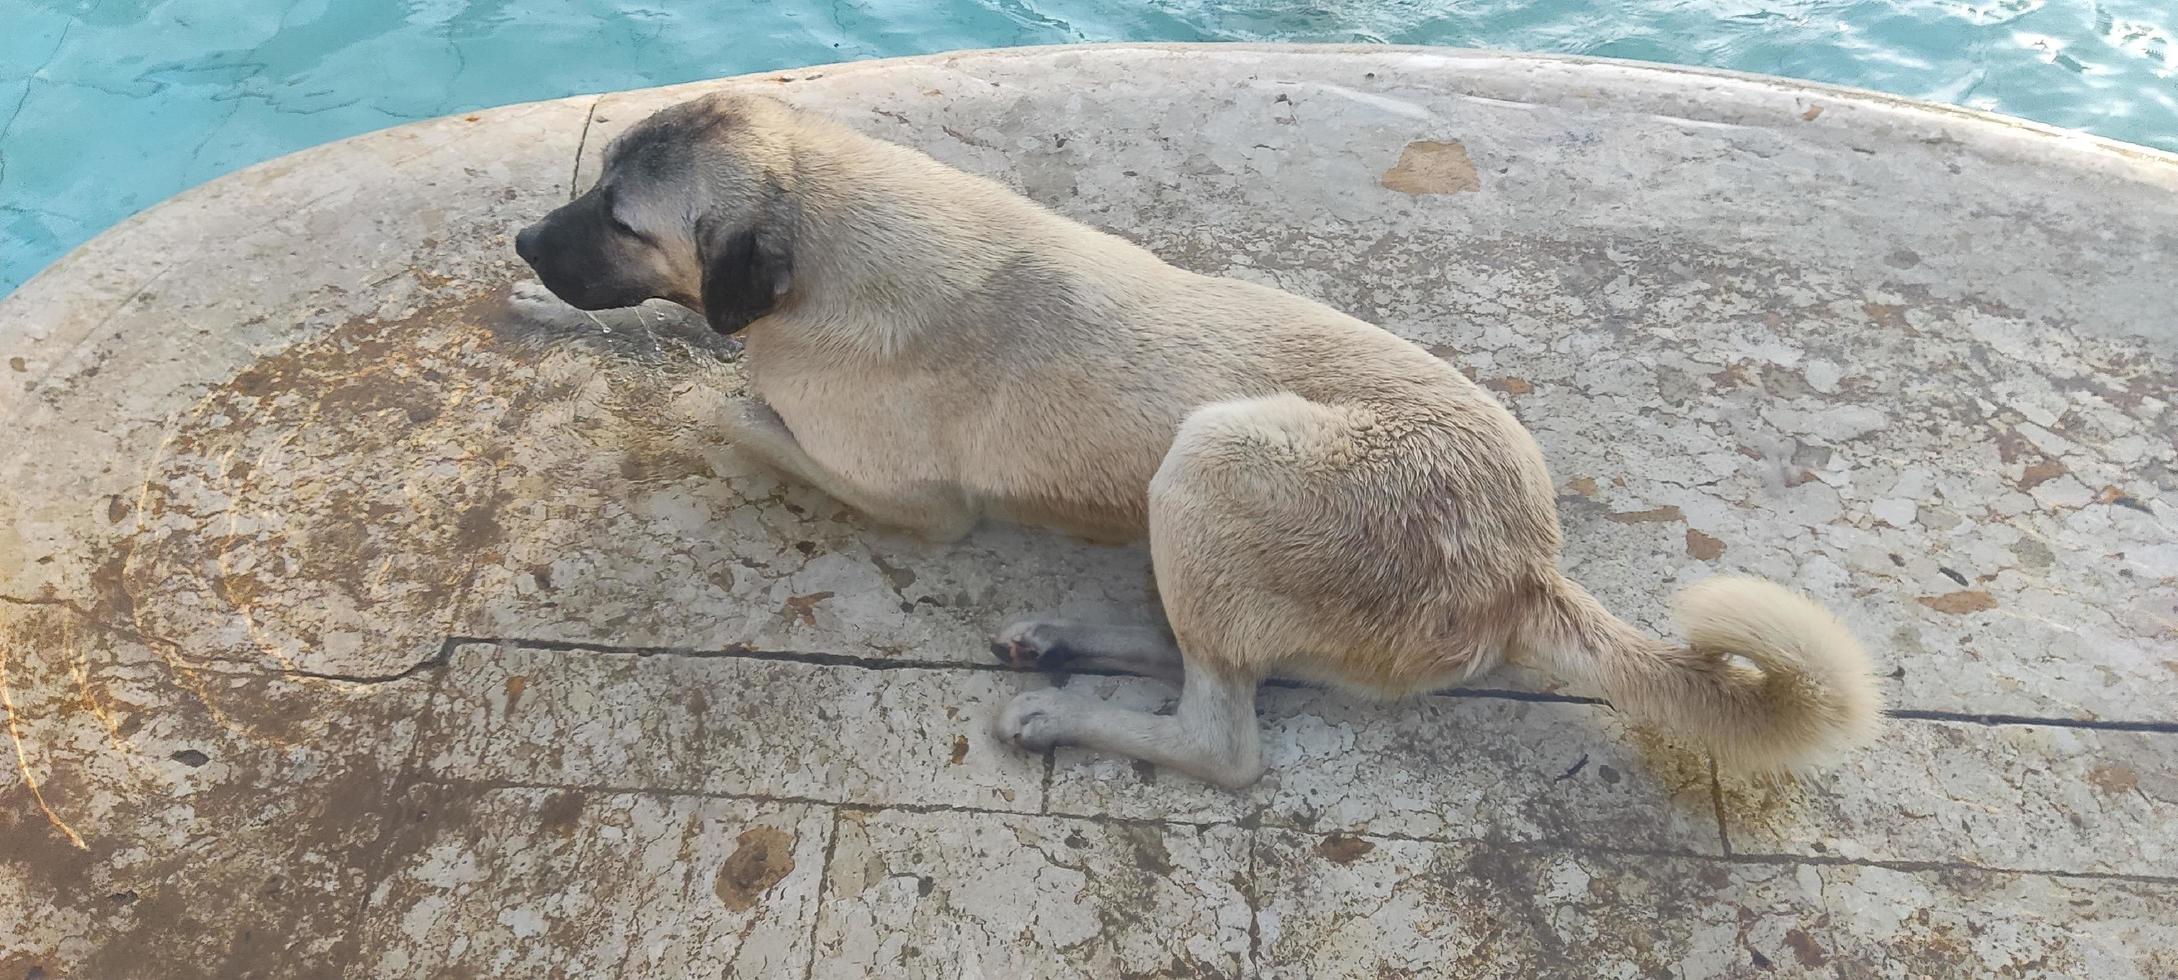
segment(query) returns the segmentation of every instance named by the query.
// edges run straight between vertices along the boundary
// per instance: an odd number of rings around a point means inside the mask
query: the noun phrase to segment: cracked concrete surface
[[[842,66],[509,108],[391,130],[277,160],[176,198],[95,240],[0,304],[0,683],[15,781],[0,794],[0,977],[581,975],[1486,977],[1507,975],[2178,976],[2178,716],[2164,693],[2178,676],[2178,160],[2162,154],[1862,93],[1653,67],[1412,49],[1125,46],[1026,49]],[[987,662],[986,633],[1018,614],[1144,615],[1147,555],[1004,526],[940,548],[867,527],[827,499],[749,468],[704,423],[740,383],[730,347],[668,310],[572,319],[525,294],[506,236],[592,178],[602,143],[650,110],[716,85],[770,92],[987,175],[1192,268],[1281,285],[1383,324],[1468,369],[1536,431],[1560,484],[1569,570],[1625,615],[1660,630],[1676,584],[1726,570],[1783,580],[1838,610],[1869,643],[1899,714],[1882,746],[1800,780],[1717,780],[1704,757],[1626,725],[1589,694],[1511,669],[1468,689],[1384,706],[1292,687],[1262,695],[1271,776],[1237,795],[1068,749],[1035,759],[993,745],[985,718],[1032,678]],[[1134,678],[1074,677],[1093,695],[1155,707],[1171,692]]]

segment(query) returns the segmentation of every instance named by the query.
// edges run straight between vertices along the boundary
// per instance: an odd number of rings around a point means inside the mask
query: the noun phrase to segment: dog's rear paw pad
[[[1061,742],[1066,695],[1056,690],[1028,691],[1015,697],[993,722],[993,732],[996,737],[1031,752],[1039,752]]]
[[[1016,622],[998,633],[990,645],[991,654],[1001,662],[1017,668],[1053,670],[1062,668],[1076,657],[1077,653],[1063,639],[1064,628],[1062,623],[1044,620],[1029,619]]]

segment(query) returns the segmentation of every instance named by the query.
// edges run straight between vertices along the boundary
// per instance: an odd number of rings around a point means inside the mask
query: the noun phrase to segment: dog
[[[1685,644],[1664,643],[1621,620],[1560,571],[1555,492],[1538,445],[1505,407],[1447,363],[1388,331],[1275,288],[1180,270],[1134,244],[1062,217],[994,182],[767,97],[718,93],[659,111],[608,144],[597,185],[517,234],[516,251],[555,296],[585,311],[670,300],[742,340],[749,397],[719,420],[737,449],[879,521],[944,542],[991,518],[1031,523],[1107,540],[1148,540],[1166,626],[1032,619],[1003,628],[992,649],[1015,666],[1126,671],[1179,684],[1175,712],[1130,711],[1059,687],[1018,694],[992,722],[996,736],[1032,752],[1063,743],[1136,758],[1230,789],[1252,784],[1265,771],[1254,701],[1259,682],[1276,675],[1388,698],[1458,685],[1510,657],[1597,687],[1635,721],[1694,738],[1735,770],[1792,770],[1870,740],[1881,713],[1866,654],[1841,622],[1805,598],[1756,578],[1706,578],[1676,597]]]

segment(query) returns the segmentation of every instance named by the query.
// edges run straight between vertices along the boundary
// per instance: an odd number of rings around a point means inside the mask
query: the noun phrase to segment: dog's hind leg
[[[1018,696],[997,719],[996,732],[1027,749],[1070,744],[1145,760],[1231,789],[1251,784],[1264,770],[1253,699],[1257,683],[1309,642],[1304,610],[1274,587],[1286,568],[1267,563],[1263,556],[1278,554],[1289,515],[1278,510],[1303,470],[1278,448],[1324,441],[1307,429],[1338,425],[1335,414],[1292,396],[1216,405],[1190,416],[1150,488],[1150,537],[1156,580],[1177,645],[1143,626],[1050,629],[1046,646],[1091,651],[1113,665],[1140,672],[1169,671],[1165,659],[1176,653],[1184,671],[1178,709],[1169,717],[1128,710],[1063,689],[1033,691]],[[1001,641],[1029,640],[1035,650],[1039,625],[1031,623]]]
[[[1311,677],[1370,680],[1365,664],[1358,671],[1339,641],[1397,626],[1339,599],[1409,543],[1383,536],[1345,504],[1381,489],[1374,473],[1354,474],[1390,455],[1367,440],[1398,429],[1376,424],[1369,412],[1313,403],[1293,394],[1203,405],[1187,418],[1149,488],[1149,532],[1156,579],[1184,672],[1178,713],[1168,718],[1117,709],[1101,701],[1058,689],[1022,694],[1000,715],[998,733],[1028,748],[1073,744],[1151,761],[1230,788],[1258,779],[1264,767],[1252,700],[1257,681],[1303,664]],[[1158,668],[1175,649],[1142,628],[1072,628],[1053,630],[1046,646],[1091,650],[1122,669]],[[1017,639],[1038,640],[1033,623]]]
[[[995,734],[1033,752],[1058,744],[1069,744],[1147,761],[1222,787],[1237,789],[1257,781],[1264,769],[1254,701],[1257,684],[1255,677],[1201,669],[1189,662],[1177,709],[1171,716],[1115,707],[1104,701],[1059,688],[1028,691],[1014,698],[995,721]]]
[[[1052,618],[1028,618],[1014,623],[999,632],[991,644],[992,653],[1002,662],[1018,667],[1030,667],[1050,671],[1115,671],[1136,674],[1178,684],[1183,678],[1183,658],[1178,644],[1166,630],[1148,625],[1092,623]]]

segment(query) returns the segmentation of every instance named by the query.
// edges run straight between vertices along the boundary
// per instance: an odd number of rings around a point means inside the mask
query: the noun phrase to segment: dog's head
[[[717,332],[732,334],[774,309],[790,292],[792,259],[792,110],[773,100],[748,96],[713,95],[661,110],[607,145],[602,172],[595,186],[516,235],[516,251],[553,294],[583,310],[633,306],[653,298],[668,300],[702,313]]]

